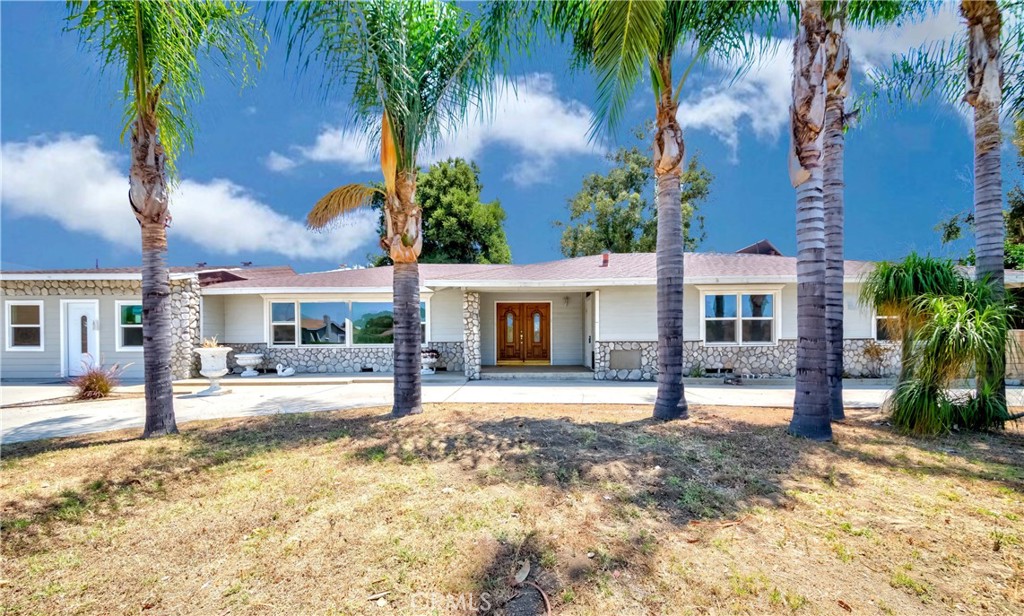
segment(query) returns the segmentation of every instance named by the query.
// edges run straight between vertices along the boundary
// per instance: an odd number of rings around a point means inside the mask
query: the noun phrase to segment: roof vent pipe
[[[602,254],[602,260],[601,267],[608,267],[610,258],[610,251],[604,251]]]

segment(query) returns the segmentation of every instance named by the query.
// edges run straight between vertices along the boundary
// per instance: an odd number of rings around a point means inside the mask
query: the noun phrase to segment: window
[[[890,315],[876,315],[875,320],[875,339],[879,341],[887,341],[896,340],[899,335],[898,331],[899,327],[898,317]]]
[[[775,342],[775,328],[774,313],[775,295],[771,293],[709,293],[704,296],[704,342],[710,344],[771,344]]]
[[[116,351],[141,350],[143,346],[142,304],[138,303],[115,301],[117,313]]]
[[[343,345],[347,344],[348,321],[350,314],[349,304],[345,302],[313,302],[309,303],[301,302],[300,307],[300,330],[301,344],[308,345],[316,344],[321,345]]]
[[[296,342],[296,316],[295,302],[273,302],[271,305],[271,343],[274,345],[294,345]]]
[[[43,337],[43,301],[10,301],[6,303],[7,317],[6,351],[40,351],[44,350]]]
[[[357,302],[347,301],[315,302],[270,302],[270,324],[271,344],[276,346],[313,345],[335,345],[339,346],[393,344],[394,320],[393,304],[389,302]],[[421,340],[425,340],[427,328],[426,302],[420,302]]]
[[[352,302],[352,318],[353,344],[359,345],[366,344],[393,344],[394,321],[393,307],[390,302],[366,303],[358,302]]]

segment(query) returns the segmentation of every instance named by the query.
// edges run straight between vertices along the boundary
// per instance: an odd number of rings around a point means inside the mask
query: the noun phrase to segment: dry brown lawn
[[[548,596],[554,614],[1024,614],[1024,435],[1018,432],[924,440],[896,436],[878,417],[861,414],[836,427],[836,443],[824,446],[787,437],[788,409],[694,408],[689,422],[659,423],[647,419],[649,408],[536,405],[428,405],[425,415],[394,421],[383,408],[192,423],[177,437],[140,442],[136,432],[120,432],[4,447],[0,485],[3,528],[1,614],[395,614],[544,613],[538,587]],[[530,562],[529,584],[516,584],[512,577],[524,559]]]

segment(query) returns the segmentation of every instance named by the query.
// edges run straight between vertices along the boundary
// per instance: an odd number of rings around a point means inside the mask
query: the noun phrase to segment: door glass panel
[[[534,343],[541,343],[541,316],[539,312],[535,312],[533,316],[533,339]]]
[[[514,341],[514,317],[512,313],[507,313],[506,320],[506,341],[510,343]]]
[[[88,317],[84,315],[80,318],[81,340],[81,354],[89,354],[88,342],[89,338],[88,331]]]

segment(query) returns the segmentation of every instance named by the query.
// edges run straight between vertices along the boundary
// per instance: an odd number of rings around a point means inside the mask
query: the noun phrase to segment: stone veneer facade
[[[242,371],[235,359],[235,353],[260,353],[264,355],[263,362],[255,368],[275,373],[277,364],[295,368],[296,373],[347,373],[370,372],[393,372],[393,346],[381,346],[349,347],[329,345],[295,347],[281,346],[271,347],[264,343],[234,343],[227,341],[220,344],[233,348],[228,357],[228,368],[235,372]],[[462,371],[463,351],[461,342],[427,343],[426,348],[437,350],[440,354],[435,370]]]
[[[480,299],[479,292],[465,291],[463,296],[464,354],[463,366],[466,378],[470,380],[480,379],[481,363]]]
[[[695,366],[705,371],[730,369],[737,375],[759,378],[795,376],[796,340],[782,340],[777,345],[763,346],[706,346],[699,342],[684,342],[684,374],[689,375]],[[657,375],[657,342],[612,342],[596,342],[594,350],[595,363],[594,372],[596,380],[655,380]],[[877,342],[866,339],[849,339],[844,341],[844,370],[849,377],[862,378],[895,376],[899,369],[899,342]],[[639,367],[611,369],[611,351],[639,352],[640,362]],[[879,348],[881,357],[877,360],[869,358],[865,351],[872,344]]]
[[[170,304],[172,340],[172,378],[177,379],[188,378],[198,374],[198,359],[192,350],[200,344],[200,287],[196,275],[185,278],[176,278],[171,280]],[[79,297],[85,299],[106,296],[141,298],[141,280],[3,280],[2,287],[5,297],[56,297],[60,299]]]

